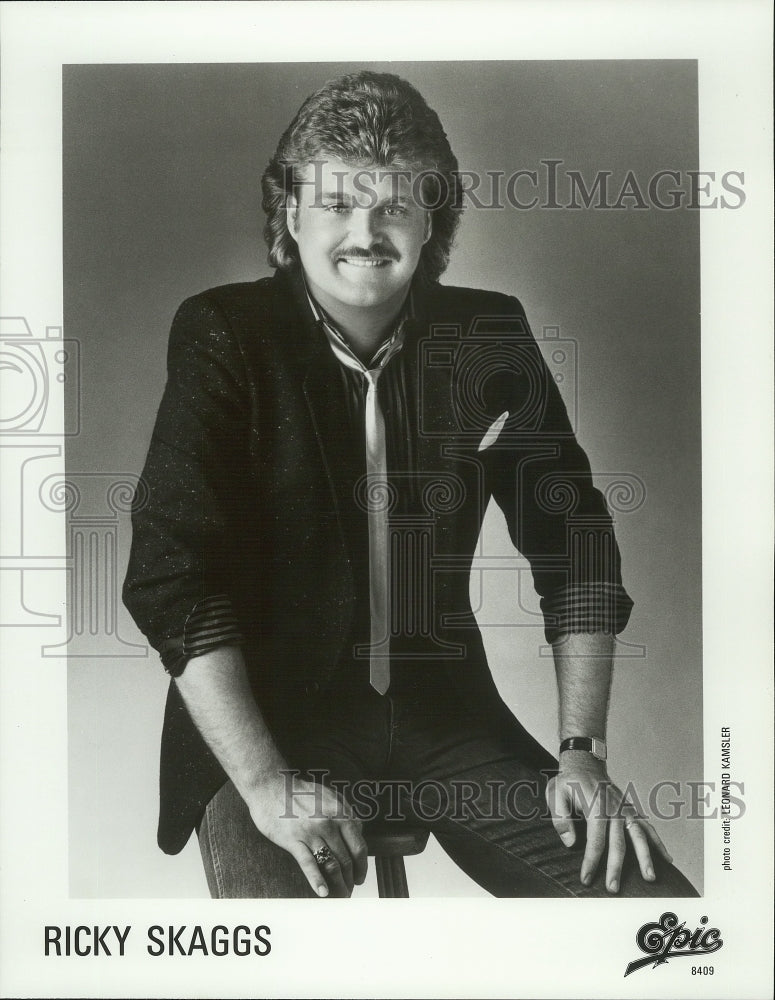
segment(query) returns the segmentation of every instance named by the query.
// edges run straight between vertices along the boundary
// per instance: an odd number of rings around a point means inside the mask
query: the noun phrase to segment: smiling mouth
[[[388,258],[370,258],[348,257],[339,257],[337,263],[342,263],[359,268],[372,269],[384,267],[393,262]]]

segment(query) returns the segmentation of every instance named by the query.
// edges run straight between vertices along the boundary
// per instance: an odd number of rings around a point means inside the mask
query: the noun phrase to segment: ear
[[[295,195],[291,194],[287,196],[285,209],[286,213],[286,223],[288,231],[292,238],[296,241],[296,234],[298,230],[298,202]]]
[[[432,213],[426,210],[425,215],[425,228],[423,240],[423,245],[427,243],[431,237],[432,233],[433,224],[432,223]]]

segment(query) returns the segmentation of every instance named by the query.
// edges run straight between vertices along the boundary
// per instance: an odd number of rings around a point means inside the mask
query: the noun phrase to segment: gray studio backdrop
[[[206,896],[195,841],[177,858],[166,858],[155,846],[158,747],[167,677],[117,599],[131,541],[126,496],[142,466],[165,377],[165,349],[171,319],[181,299],[209,286],[267,275],[259,180],[278,138],[303,99],[327,79],[359,65],[285,63],[252,65],[93,65],[64,67],[64,334],[81,344],[81,432],[67,442],[67,470],[83,499],[69,516],[74,560],[68,676],[71,895],[87,897]],[[702,779],[699,213],[689,209],[663,210],[628,199],[624,209],[468,208],[445,282],[497,289],[520,297],[560,384],[615,517],[626,585],[636,604],[616,668],[609,734],[612,777],[645,793],[660,779],[681,782],[681,796],[667,790],[660,800],[687,798],[686,782]],[[416,84],[444,123],[462,168],[480,173],[536,170],[541,201],[546,199],[546,160],[559,160],[557,202],[568,203],[567,171],[580,170],[588,188],[599,171],[610,171],[614,199],[629,170],[644,188],[659,170],[687,171],[698,167],[697,78],[693,61],[370,63],[369,68],[394,71]],[[540,654],[544,642],[536,603],[522,572],[507,571],[496,567],[474,575],[472,589],[497,682],[506,700],[536,737],[556,751],[556,708],[552,660]],[[409,865],[410,888],[416,896],[481,894],[435,847]],[[702,887],[702,821],[659,822],[658,829],[687,875]],[[501,516],[491,509],[482,535],[483,556],[511,554]],[[534,192],[524,177],[516,191],[524,204]]]

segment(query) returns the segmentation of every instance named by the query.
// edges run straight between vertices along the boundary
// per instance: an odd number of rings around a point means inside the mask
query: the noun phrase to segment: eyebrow
[[[389,204],[400,205],[406,205],[412,202],[411,196],[399,195],[397,196],[390,195],[382,199],[377,200],[372,207],[377,207]],[[324,192],[319,196],[323,200],[331,200],[349,204],[353,201],[353,196],[345,192],[333,190],[335,191]],[[359,192],[355,200],[365,196],[365,192]]]

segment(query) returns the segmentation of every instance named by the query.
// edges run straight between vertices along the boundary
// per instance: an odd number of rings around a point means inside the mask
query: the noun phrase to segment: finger
[[[641,825],[648,838],[659,853],[667,863],[672,864],[674,859],[652,825],[644,820]]]
[[[354,882],[354,864],[348,847],[341,835],[339,825],[335,825],[325,836],[329,847],[338,862],[341,875],[347,891],[347,896],[351,895]]]
[[[298,864],[313,890],[319,897],[325,897],[329,895],[329,887],[321,870],[307,845],[298,843],[295,849],[290,852]]]
[[[606,873],[606,887],[609,892],[615,893],[619,891],[621,871],[626,851],[624,823],[621,819],[609,819],[607,864]]]
[[[314,862],[323,876],[329,888],[329,896],[337,898],[349,897],[352,890],[348,890],[339,860],[332,846],[320,840],[308,845],[312,853]],[[331,858],[319,865],[314,857],[314,853],[325,847],[329,847]]]
[[[550,782],[546,791],[547,804],[550,810],[553,825],[558,835],[567,848],[573,846],[576,840],[575,825],[572,814],[572,804],[569,796],[564,789],[558,786],[556,782]]]
[[[581,881],[584,885],[588,885],[592,882],[605,848],[606,834],[608,823],[607,818],[587,818],[587,838],[586,847],[581,867],[580,875]]]
[[[359,885],[363,884],[366,878],[368,865],[368,850],[366,841],[363,836],[360,822],[356,821],[342,823],[340,830],[353,862],[353,877],[354,883]]]
[[[635,820],[629,823],[627,830],[631,840],[642,876],[646,881],[655,881],[655,876],[654,869],[649,848],[648,839],[639,821]]]

